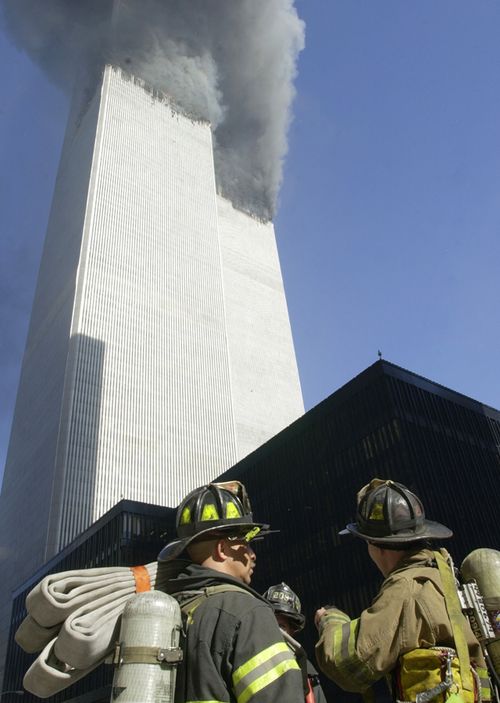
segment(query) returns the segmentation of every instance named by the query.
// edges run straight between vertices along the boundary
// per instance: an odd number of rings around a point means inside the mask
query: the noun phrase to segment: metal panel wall
[[[71,545],[39,571],[29,582],[16,593],[14,598],[3,688],[4,691],[22,691],[22,678],[36,656],[24,653],[13,640],[15,632],[26,615],[25,600],[32,587],[46,575],[68,570],[112,566],[131,566],[152,562],[167,539],[167,533],[172,535],[174,528],[175,510],[154,506],[135,504],[125,501],[104,516],[100,523],[81,536],[75,545]],[[88,676],[50,699],[54,703],[61,703],[83,697],[86,702],[110,700],[111,684],[114,672],[112,666],[102,665]],[[39,703],[40,699],[25,691],[22,699],[24,703]],[[7,703],[19,703],[17,695],[12,693],[2,695]]]
[[[255,518],[282,531],[257,544],[257,566],[253,585],[262,592],[270,585],[284,580],[299,594],[309,621],[302,639],[311,656],[317,637],[311,620],[316,608],[325,603],[335,603],[354,617],[370,603],[382,578],[368,557],[366,546],[361,540],[339,538],[338,531],[355,518],[356,492],[374,476],[401,481],[419,494],[425,503],[428,516],[450,526],[456,535],[447,545],[458,565],[468,552],[480,546],[498,548],[499,538],[497,497],[500,493],[500,412],[383,361],[376,363],[223,475],[223,479],[240,479],[247,485]],[[341,691],[327,681],[326,686],[334,701],[353,701],[358,699]]]

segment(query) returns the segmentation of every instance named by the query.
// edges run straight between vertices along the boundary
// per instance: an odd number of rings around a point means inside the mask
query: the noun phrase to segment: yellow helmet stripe
[[[180,522],[181,525],[187,524],[191,522],[191,511],[189,507],[190,506],[185,506],[181,513]]]
[[[219,520],[220,516],[215,505],[211,504],[206,504],[203,508],[201,516],[201,522],[206,521]]]
[[[241,517],[241,513],[238,507],[234,502],[230,501],[229,501],[226,506],[226,516],[224,516],[228,519],[231,519]]]

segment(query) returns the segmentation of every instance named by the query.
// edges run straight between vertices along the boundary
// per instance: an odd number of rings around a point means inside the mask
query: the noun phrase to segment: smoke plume
[[[297,57],[304,44],[304,24],[298,17],[292,0],[4,0],[4,21],[14,42],[44,68],[51,79],[69,91],[73,90],[76,74],[98,75],[104,63],[112,63],[143,79],[153,87],[168,93],[187,112],[210,121],[214,131],[216,169],[219,189],[236,205],[264,219],[271,218],[275,210],[287,145],[286,136],[289,122]]]

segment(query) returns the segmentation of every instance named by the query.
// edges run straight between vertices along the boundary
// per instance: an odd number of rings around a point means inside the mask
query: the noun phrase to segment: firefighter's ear
[[[228,543],[225,539],[221,539],[216,542],[213,553],[213,557],[216,561],[221,562],[226,561],[229,557]]]
[[[191,543],[186,550],[191,560],[197,564],[204,564],[207,560],[214,559],[216,553],[218,540],[214,539],[212,540],[204,540]]]

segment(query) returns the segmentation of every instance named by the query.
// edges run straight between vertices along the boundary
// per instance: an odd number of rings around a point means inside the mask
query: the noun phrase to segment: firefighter
[[[401,701],[467,703],[490,700],[491,694],[485,663],[480,646],[461,610],[455,586],[455,579],[446,550],[431,551],[430,540],[446,539],[452,536],[452,531],[439,523],[427,520],[420,499],[403,485],[389,480],[374,479],[358,493],[356,522],[348,525],[340,534],[351,534],[367,542],[369,555],[385,579],[370,607],[354,620],[332,605],[317,611],[315,620],[320,636],[316,649],[317,661],[322,671],[345,690],[369,694],[370,685],[386,676],[394,700]]]
[[[186,632],[184,647],[184,662],[178,671],[175,701],[195,703],[271,703],[279,700],[294,703],[304,703],[302,674],[294,656],[284,641],[272,610],[264,598],[249,587],[256,561],[251,541],[268,533],[269,526],[254,521],[249,500],[243,484],[234,482],[214,483],[195,489],[180,504],[177,514],[177,539],[168,544],[160,553],[158,560],[166,581],[165,591],[175,597],[181,606]]]
[[[305,674],[306,703],[327,703],[321,686],[318,673],[313,665],[309,660],[305,651],[295,637],[304,628],[306,619],[302,612],[300,600],[296,594],[286,583],[282,583],[272,586],[263,594],[267,601],[272,605],[276,619],[281,629],[285,634],[285,639],[294,653],[301,669]]]

